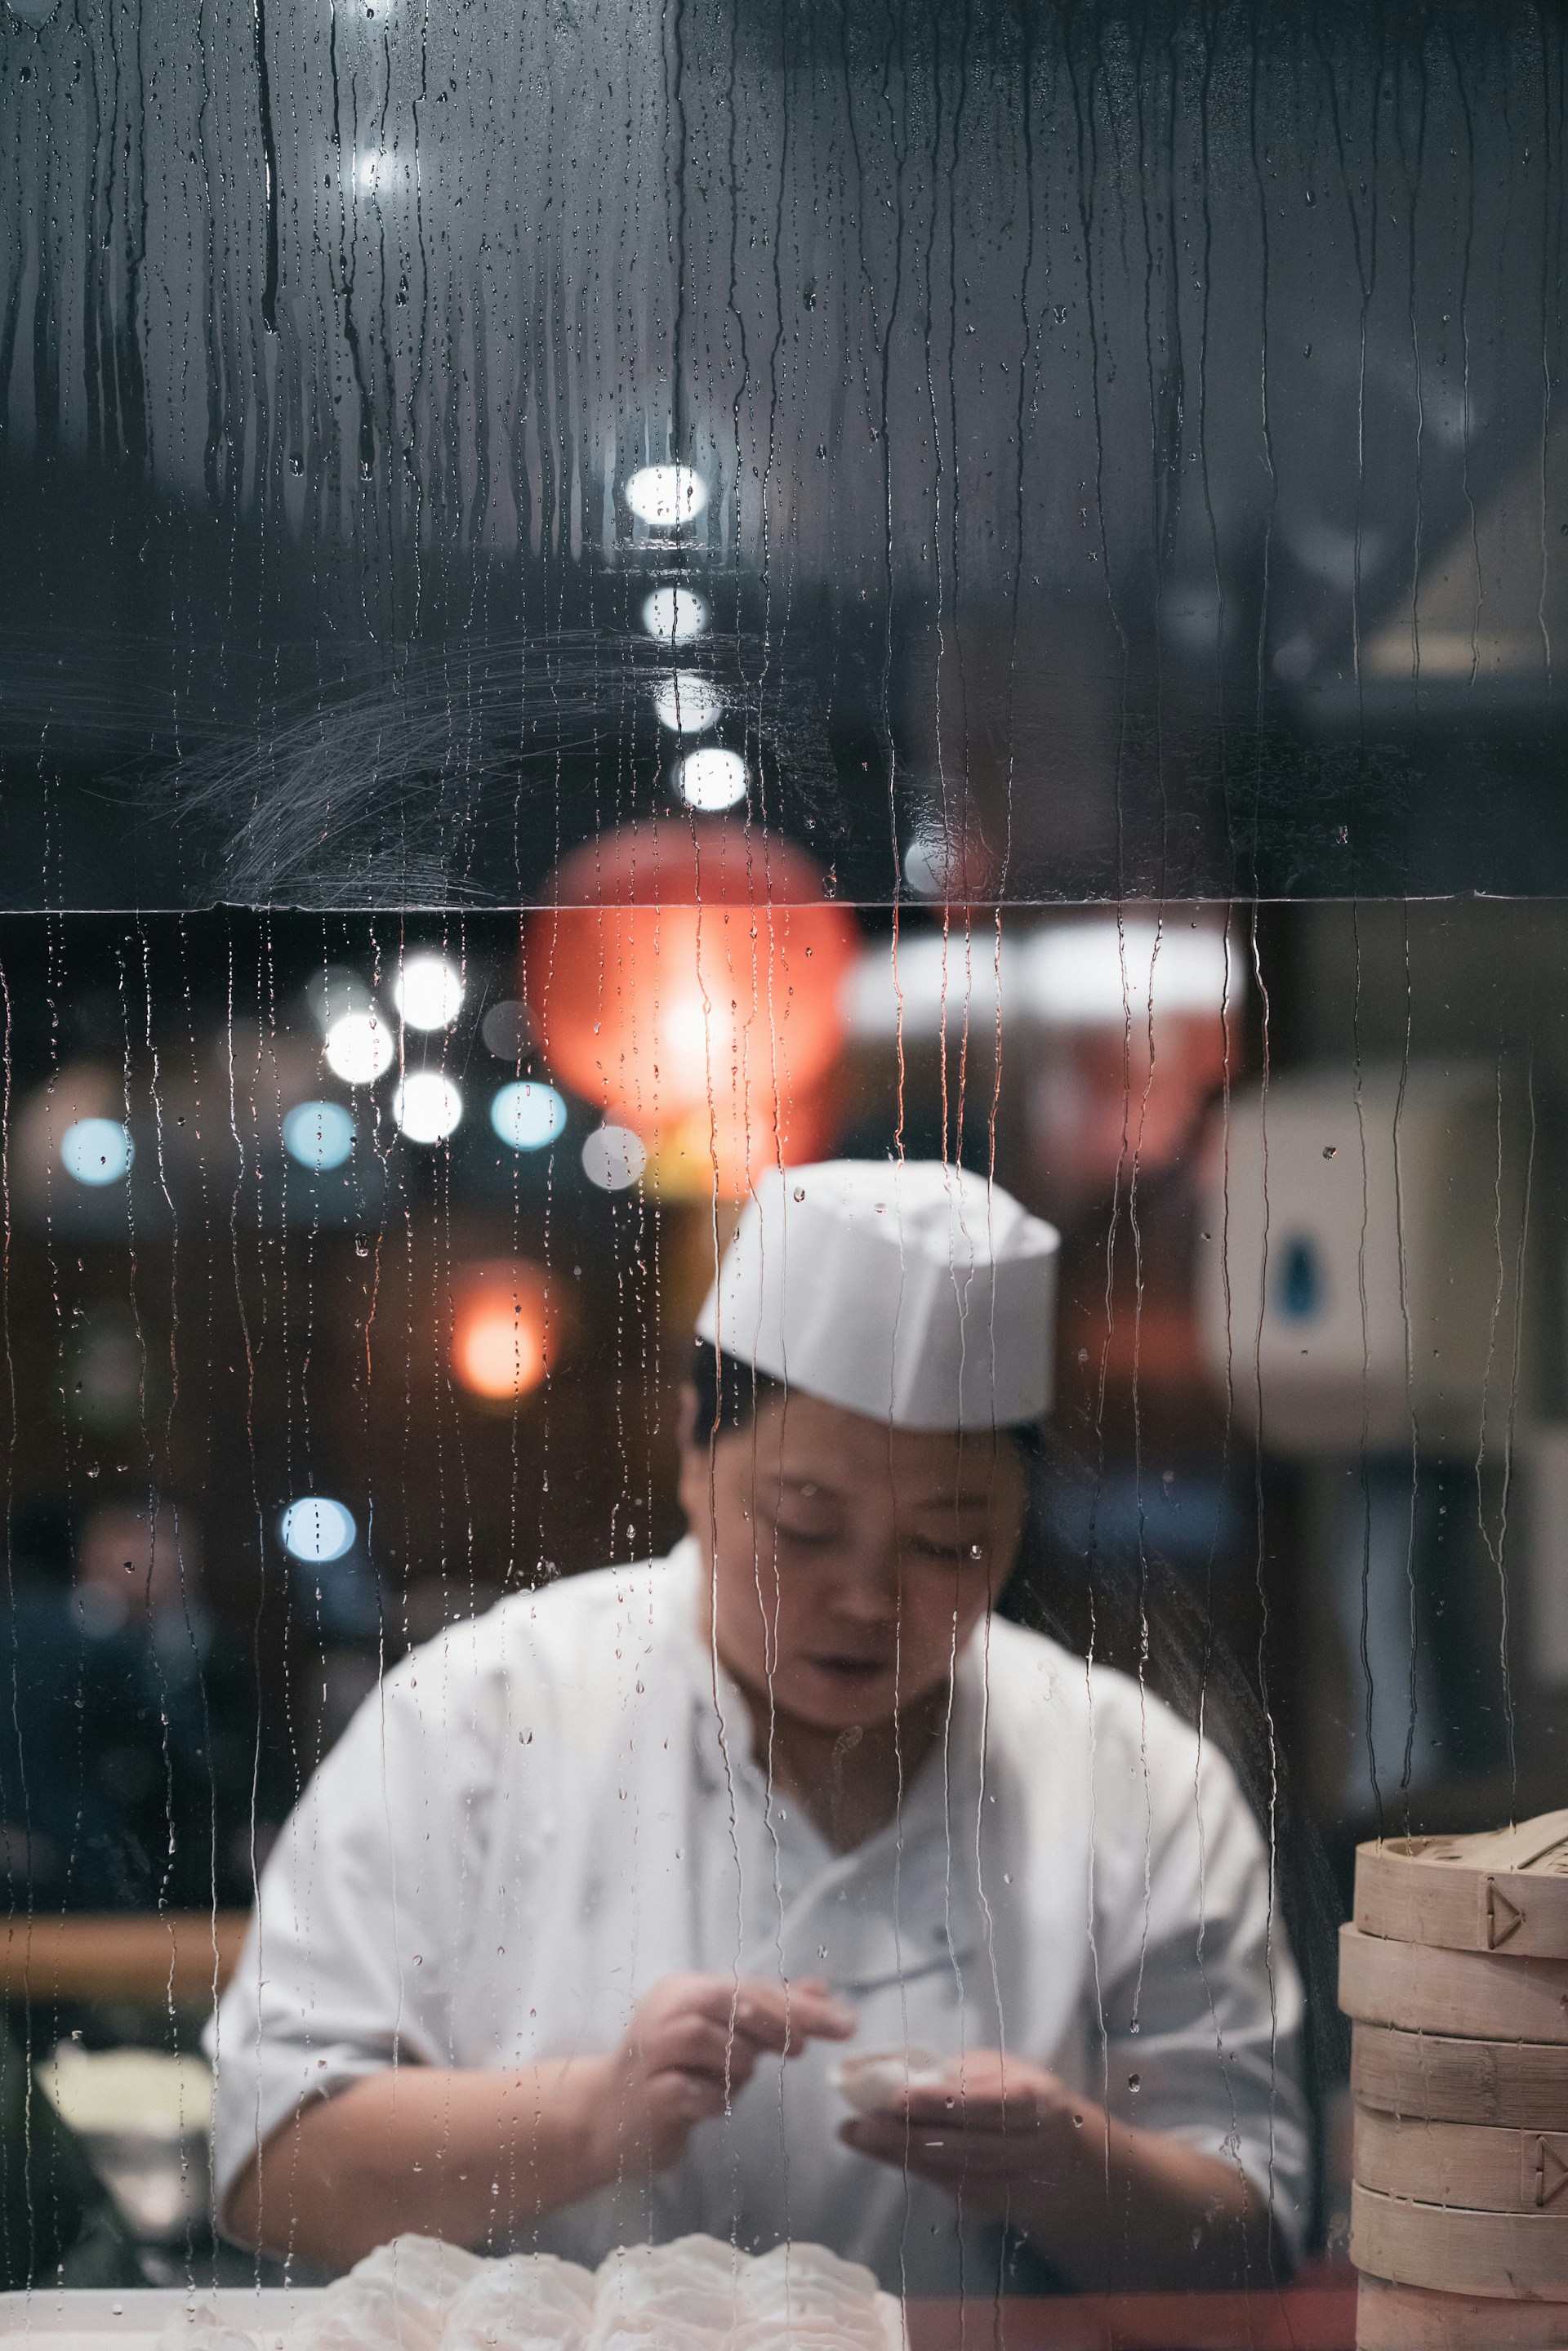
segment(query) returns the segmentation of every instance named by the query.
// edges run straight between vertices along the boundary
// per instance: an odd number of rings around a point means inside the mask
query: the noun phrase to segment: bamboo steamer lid
[[[1359,2280],[1356,2335],[1358,2351],[1568,2351],[1568,2302],[1521,2301],[1433,2292],[1420,2287],[1395,2284],[1367,2276]]]
[[[1364,2108],[1355,2114],[1354,2176],[1367,2189],[1427,2204],[1458,2205],[1490,2212],[1568,2211],[1568,2134],[1408,2119]]]
[[[1355,2181],[1352,2189],[1350,2258],[1358,2269],[1396,2283],[1424,2285],[1440,2292],[1524,2299],[1568,2301],[1568,2211],[1494,2212],[1414,2201],[1377,2193]]]
[[[1351,2086],[1358,2105],[1416,2120],[1512,2126],[1548,2131],[1568,2128],[1568,2045],[1459,2038],[1357,2022],[1353,2029]]]
[[[1568,1959],[1568,1809],[1500,1830],[1454,1837],[1416,1837],[1364,1844],[1357,1849],[1354,1921],[1364,1932],[1385,1938],[1469,1951],[1505,1950],[1517,1957]]]
[[[1367,1935],[1346,1924],[1340,1931],[1340,2005],[1354,2021],[1463,2038],[1568,2043],[1568,1959],[1520,1958],[1403,1942]]]

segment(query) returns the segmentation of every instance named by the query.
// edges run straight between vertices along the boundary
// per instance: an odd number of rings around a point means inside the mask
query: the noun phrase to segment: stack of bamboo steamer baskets
[[[1354,1923],[1341,1929],[1340,2003],[1353,2020],[1354,2173],[1350,2254],[1360,2274],[1357,2330],[1359,2351],[1568,2350],[1568,1810],[1483,1835],[1383,1841],[1358,1849]]]

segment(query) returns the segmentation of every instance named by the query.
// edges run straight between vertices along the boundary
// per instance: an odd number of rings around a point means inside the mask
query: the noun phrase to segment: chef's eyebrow
[[[991,1499],[988,1489],[977,1489],[955,1493],[944,1489],[904,1502],[905,1509],[917,1512],[931,1510],[977,1510],[988,1507]],[[844,1490],[825,1479],[785,1474],[778,1481],[779,1490],[810,1499],[842,1499]]]

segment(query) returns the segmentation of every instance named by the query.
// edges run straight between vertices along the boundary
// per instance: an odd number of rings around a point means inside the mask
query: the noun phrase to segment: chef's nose
[[[884,1541],[864,1541],[856,1545],[847,1571],[834,1583],[833,1603],[840,1614],[865,1625],[888,1625],[897,1619],[899,1598],[899,1576],[896,1543],[891,1533]]]

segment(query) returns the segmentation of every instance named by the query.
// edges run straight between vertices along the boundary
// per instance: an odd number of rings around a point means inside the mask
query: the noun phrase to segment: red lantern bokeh
[[[551,904],[527,923],[525,987],[550,1064],[567,1084],[645,1139],[661,1190],[680,1195],[738,1194],[760,1166],[812,1157],[831,1140],[824,1086],[843,1044],[842,982],[859,947],[859,926],[848,910],[824,901],[821,871],[802,849],[727,821],[664,820],[627,826],[571,853],[555,873]]]
[[[555,1358],[557,1326],[545,1274],[539,1267],[525,1259],[501,1259],[473,1263],[455,1270],[453,1280],[453,1320],[449,1358],[454,1378],[468,1392],[492,1402],[515,1404],[541,1383]]]

